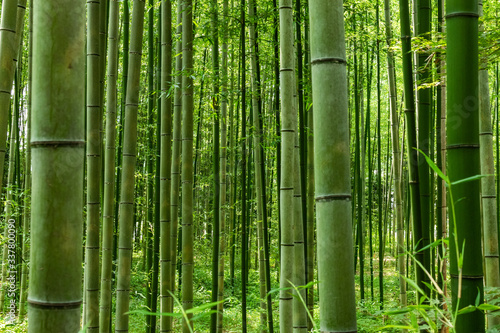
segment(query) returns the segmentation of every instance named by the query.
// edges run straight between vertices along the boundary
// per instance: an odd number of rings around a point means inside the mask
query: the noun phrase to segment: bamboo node
[[[324,201],[328,202],[330,201],[341,200],[345,200],[350,201],[352,197],[351,196],[350,194],[331,194],[329,195],[317,196],[315,199],[316,202]]]
[[[81,299],[80,301],[68,302],[61,302],[55,303],[40,301],[35,300],[28,298],[28,303],[33,307],[41,308],[48,309],[46,308],[55,309],[70,309],[79,308],[82,303]]]
[[[450,13],[445,16],[446,19],[457,17],[469,17],[478,18],[480,17],[478,13],[474,12],[453,12],[455,13]]]
[[[482,279],[485,277],[482,275],[467,275],[463,274],[462,277],[462,279]],[[458,279],[459,277],[459,275],[457,274],[450,273],[450,277]]]
[[[5,28],[1,28],[0,31],[4,31],[9,32],[16,33],[16,31],[12,29]]]
[[[450,145],[446,145],[448,146],[446,147],[449,151],[451,149],[455,149],[468,148],[479,149],[479,144],[454,144]]]
[[[311,65],[314,65],[324,63],[328,63],[341,64],[346,65],[347,63],[347,61],[345,59],[333,57],[330,57],[326,58],[321,58],[315,59],[311,61]]]
[[[60,146],[71,147],[85,147],[85,141],[81,140],[83,141],[31,141],[30,145],[34,148],[37,147],[51,147],[56,148]]]

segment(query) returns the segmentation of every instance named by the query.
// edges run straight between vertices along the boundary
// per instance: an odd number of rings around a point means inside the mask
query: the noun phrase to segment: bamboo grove
[[[500,328],[499,206],[500,130],[499,106],[500,4],[497,0],[328,0],[210,0],[204,1],[130,0],[45,1],[1,0],[0,25],[0,172],[2,180],[0,331],[17,332],[231,332],[485,332]]]

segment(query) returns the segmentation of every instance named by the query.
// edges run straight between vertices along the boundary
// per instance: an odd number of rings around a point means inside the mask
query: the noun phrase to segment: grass
[[[358,333],[387,332],[396,332],[401,330],[391,329],[380,329],[386,325],[399,324],[403,321],[403,316],[386,316],[384,311],[398,308],[399,282],[395,267],[396,260],[389,256],[384,259],[384,310],[380,309],[378,285],[378,258],[374,258],[374,297],[371,299],[369,267],[366,267],[365,284],[365,300],[359,300],[359,275],[356,275],[356,288]],[[197,249],[198,254],[195,258],[194,283],[194,307],[211,302],[211,260],[209,251]],[[228,280],[225,284],[224,319],[224,333],[241,332],[241,292],[240,271],[235,271],[235,286],[230,286]],[[258,271],[251,268],[249,274],[249,283],[247,289],[247,316],[248,332],[259,332],[260,319]],[[147,277],[142,270],[141,253],[134,254],[133,269],[131,281],[130,310],[145,310],[145,292]],[[145,315],[131,312],[129,322],[131,333],[141,333],[145,331]],[[0,332],[11,332],[16,333],[27,332],[27,321],[13,326],[0,317]],[[194,332],[209,332],[210,324],[210,317],[206,316],[197,320],[194,324]],[[278,294],[273,293],[273,315],[274,325],[277,332],[279,325],[279,307]],[[173,323],[175,332],[181,332],[181,320],[174,318]],[[278,287],[278,279],[276,269],[272,273],[273,289]],[[315,307],[313,315],[317,326],[319,329],[319,308]],[[408,295],[409,300],[414,299],[414,293],[409,290]],[[315,287],[315,297],[316,305],[318,300],[317,287]],[[229,268],[226,264],[226,276],[229,277]],[[177,305],[173,312],[181,313]],[[196,246],[202,247],[203,243]]]

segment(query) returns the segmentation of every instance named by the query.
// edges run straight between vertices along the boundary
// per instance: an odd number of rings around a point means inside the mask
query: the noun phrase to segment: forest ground
[[[376,254],[373,258],[374,284],[374,298],[371,299],[369,258],[366,258],[365,277],[365,301],[359,301],[360,290],[359,274],[356,275],[357,314],[358,322],[358,332],[362,333],[383,332],[399,332],[396,328],[386,327],[401,324],[402,315],[389,315],[385,312],[398,307],[399,284],[395,268],[395,258],[387,254],[384,260],[384,310],[380,309],[378,286],[378,258]],[[133,311],[144,311],[146,278],[142,265],[141,251],[134,253],[131,284],[130,307],[130,333],[143,333],[145,329],[145,315]],[[226,298],[224,310],[224,333],[241,333],[240,271],[236,269],[235,274],[234,288],[229,285],[229,270],[228,263],[226,263]],[[210,253],[202,253],[208,251],[199,251],[199,256],[195,259],[194,282],[195,300],[194,307],[210,302],[211,296],[211,264]],[[254,258],[252,257],[247,296],[247,314],[248,332],[259,332],[259,280]],[[195,332],[210,332],[210,319],[206,309],[196,314],[201,316],[194,322]],[[0,317],[0,332],[9,332],[16,333],[27,332],[27,320],[20,324],[10,324]],[[279,321],[279,305],[277,291],[273,295],[274,321],[275,331],[278,331]],[[181,319],[174,318],[174,332],[181,332]],[[278,277],[275,269],[271,269],[274,288],[278,288]],[[317,306],[313,313],[315,323],[319,326],[319,314]],[[181,316],[180,307],[177,305],[174,312]],[[408,295],[410,300],[414,297],[414,293],[409,290]],[[315,300],[317,305],[317,286],[315,286]],[[237,255],[236,267],[240,257]],[[277,265],[271,261],[271,265]]]

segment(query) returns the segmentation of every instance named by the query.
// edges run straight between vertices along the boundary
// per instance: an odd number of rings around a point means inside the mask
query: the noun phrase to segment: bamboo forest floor
[[[384,261],[384,310],[380,309],[379,297],[378,258],[373,256],[373,268],[374,276],[373,280],[374,292],[373,299],[371,295],[369,258],[367,258],[365,270],[365,301],[359,301],[360,291],[359,275],[356,275],[356,285],[358,328],[358,332],[397,332],[401,330],[387,326],[402,324],[403,314],[387,316],[386,311],[398,308],[399,286],[398,278],[395,268],[395,261],[393,257],[387,256]],[[134,311],[144,311],[146,279],[139,252],[135,253],[131,283],[130,308],[130,333],[141,333],[145,331],[145,315]],[[224,333],[231,333],[241,332],[240,271],[235,271],[234,287],[229,286],[229,267],[226,263],[226,298],[224,310]],[[208,253],[195,258],[194,284],[195,298],[194,308],[210,302],[211,297],[211,263]],[[254,258],[252,258],[247,295],[247,314],[248,332],[259,332],[259,280]],[[195,332],[210,332],[210,318],[206,309],[199,312],[194,324]],[[15,325],[7,323],[0,317],[0,332],[27,332],[27,322]],[[279,324],[279,311],[278,292],[273,293],[274,325],[277,332]],[[174,318],[174,332],[181,332],[181,318]],[[277,268],[272,270],[273,287],[278,288]],[[319,314],[317,306],[313,315],[316,324],[319,328]],[[409,301],[413,301],[415,297],[413,292],[409,291],[408,295]],[[178,304],[174,310],[180,317],[181,313]],[[317,305],[317,286],[315,286],[315,296]],[[271,262],[272,267],[277,267],[277,262]],[[240,258],[237,256],[236,267]]]

